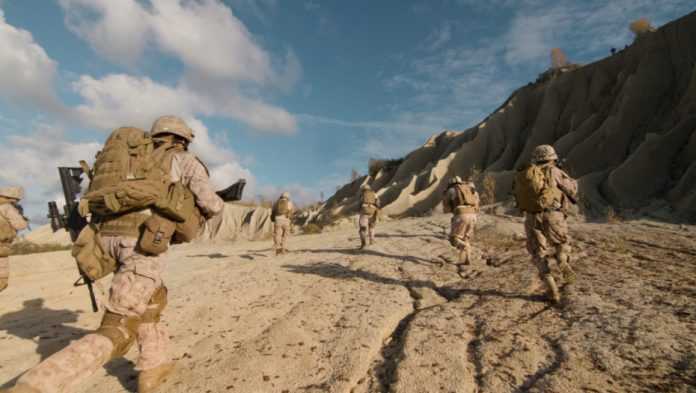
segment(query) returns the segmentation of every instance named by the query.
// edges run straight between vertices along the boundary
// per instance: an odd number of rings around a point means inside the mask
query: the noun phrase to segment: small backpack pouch
[[[167,251],[170,242],[176,228],[176,223],[168,219],[157,214],[154,214],[144,222],[142,233],[138,243],[138,250],[146,254],[157,256]]]
[[[195,202],[193,194],[180,181],[169,185],[166,195],[155,203],[155,208],[159,213],[167,218],[176,222],[185,222],[194,214],[195,206]]]
[[[87,225],[80,233],[73,246],[72,251],[72,255],[76,260],[79,270],[92,281],[98,280],[117,270],[117,263],[103,248],[101,242],[101,237],[93,225]]]

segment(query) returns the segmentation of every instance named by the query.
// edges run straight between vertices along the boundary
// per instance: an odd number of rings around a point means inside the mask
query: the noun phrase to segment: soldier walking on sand
[[[445,213],[452,213],[450,238],[449,236],[450,244],[459,251],[458,260],[459,264],[467,265],[471,264],[472,259],[471,250],[471,242],[476,224],[479,210],[480,199],[473,182],[465,182],[458,176],[454,176],[449,181],[443,200],[443,209]]]
[[[375,192],[370,187],[368,184],[364,184],[361,188],[361,201],[359,220],[359,233],[361,241],[360,249],[364,249],[369,245],[373,245],[375,242],[375,229],[380,207],[380,202]]]
[[[83,197],[92,213],[92,221],[80,234],[74,246],[91,230],[96,240],[90,248],[99,250],[117,263],[104,316],[99,330],[74,341],[65,348],[49,357],[20,377],[14,387],[0,391],[10,393],[60,393],[74,391],[77,385],[95,373],[108,361],[125,355],[134,342],[138,342],[139,356],[137,362],[139,393],[153,392],[161,385],[174,368],[174,363],[168,353],[169,335],[159,319],[167,301],[167,290],[163,283],[162,275],[166,267],[166,248],[174,231],[172,224],[161,216],[162,212],[160,205],[108,216],[98,216],[93,210],[93,200],[88,199],[91,193],[100,191],[100,185],[116,185],[106,190],[143,186],[144,179],[129,184],[121,170],[130,172],[143,170],[143,165],[150,170],[158,170],[159,184],[171,184],[170,190],[184,190],[191,207],[185,220],[199,226],[205,218],[209,218],[221,212],[224,203],[215,193],[210,183],[207,169],[187,148],[195,135],[182,119],[174,116],[163,116],[154,122],[150,135],[137,129],[126,127],[114,131],[97,158],[89,191]],[[116,199],[123,194],[110,191],[102,200],[110,199],[109,206],[115,208],[129,201]],[[173,203],[175,211],[182,204]],[[133,199],[142,193],[131,193]]]
[[[542,280],[546,284],[549,298],[553,303],[560,303],[560,295],[556,282],[551,272],[551,267],[554,263],[558,264],[564,280],[568,283],[573,283],[576,275],[570,265],[571,249],[569,242],[567,215],[570,205],[577,200],[577,182],[573,179],[557,165],[558,157],[553,147],[549,145],[539,145],[533,151],[531,164],[517,173],[514,188],[518,207],[526,213],[525,226],[527,241],[527,248]]]
[[[20,187],[5,187],[0,189],[0,293],[8,287],[10,270],[9,258],[12,242],[16,239],[17,231],[26,229],[28,225],[28,221],[23,215],[23,210],[19,204],[24,195],[24,190]]]
[[[273,237],[275,254],[277,255],[286,254],[288,251],[286,247],[286,242],[292,226],[291,218],[295,210],[294,205],[290,199],[290,195],[288,192],[284,192],[273,206],[271,218],[274,223],[274,228]]]

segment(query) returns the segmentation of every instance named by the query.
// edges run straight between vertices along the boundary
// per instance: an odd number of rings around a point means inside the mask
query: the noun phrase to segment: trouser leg
[[[97,334],[91,334],[72,342],[69,346],[49,357],[26,373],[16,383],[23,384],[33,387],[43,393],[57,393],[70,392],[79,384],[88,378],[101,368],[111,357],[113,346],[112,342],[104,336]]]
[[[558,261],[560,269],[563,275],[565,281],[570,284],[574,283],[576,279],[576,275],[570,263],[570,259],[571,247],[567,244],[562,244],[558,246],[556,257]]]
[[[9,257],[0,257],[0,292],[7,288],[9,284],[9,276],[10,272]]]

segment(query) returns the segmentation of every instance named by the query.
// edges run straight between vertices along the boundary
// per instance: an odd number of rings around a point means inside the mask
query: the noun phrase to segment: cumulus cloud
[[[65,131],[58,127],[40,124],[33,129],[21,134],[11,135],[6,136],[0,148],[0,155],[5,163],[21,163],[21,165],[12,165],[6,164],[0,172],[0,185],[18,185],[26,188],[26,198],[23,202],[29,215],[34,223],[46,223],[46,202],[52,200],[62,200],[62,193],[57,166],[77,166],[79,160],[84,159],[91,162],[102,144],[97,142],[76,142],[67,140]]]
[[[35,42],[31,33],[25,30],[17,28],[7,23],[2,10],[0,10],[0,66],[0,96],[14,103],[26,102],[36,105],[43,110],[60,111],[62,107],[54,92],[54,81],[57,69],[57,63],[50,58],[42,47]]]
[[[146,2],[134,0],[59,0],[66,13],[66,23],[71,30],[84,39],[100,54],[117,63],[132,65],[141,58],[148,45],[180,60],[189,72],[208,79],[218,80],[255,82],[261,84],[284,83],[282,75],[295,72],[298,65],[295,58],[288,59],[288,64],[279,66],[279,71],[274,69],[271,55],[259,45],[246,27],[226,5],[218,0],[150,0]]]

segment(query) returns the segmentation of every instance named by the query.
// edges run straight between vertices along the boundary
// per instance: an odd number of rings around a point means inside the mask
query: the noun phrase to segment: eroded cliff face
[[[696,11],[640,37],[628,48],[609,57],[588,65],[547,72],[536,82],[516,90],[503,105],[476,126],[461,132],[447,131],[432,137],[421,147],[408,154],[398,166],[382,169],[368,177],[364,177],[344,186],[325,205],[320,218],[328,222],[336,217],[356,213],[358,189],[365,182],[377,190],[387,215],[396,216],[420,215],[434,209],[439,203],[448,178],[453,175],[468,176],[475,167],[483,172],[479,180],[487,175],[495,179],[496,201],[509,198],[515,169],[529,160],[533,148],[541,144],[552,144],[566,161],[566,166],[572,175],[580,180],[584,209],[598,211],[609,205],[622,210],[642,208],[658,200],[666,202],[678,218],[696,221]]]

